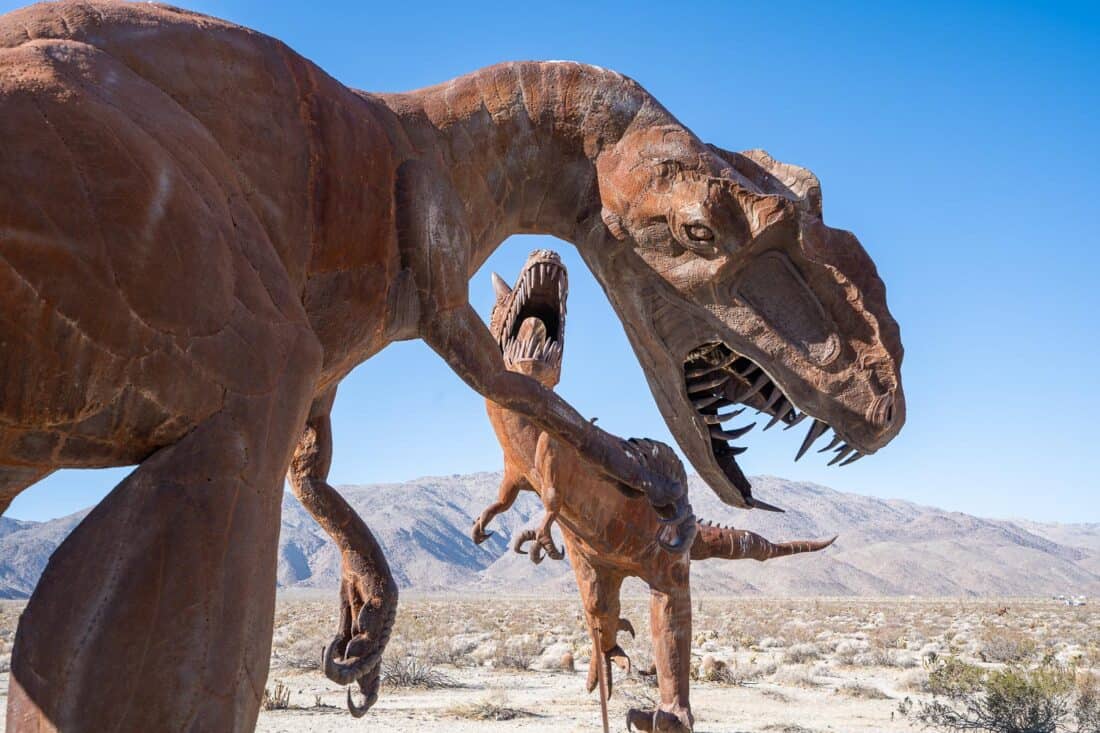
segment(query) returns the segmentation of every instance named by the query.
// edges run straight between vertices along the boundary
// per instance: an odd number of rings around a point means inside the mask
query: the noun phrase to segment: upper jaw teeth
[[[732,456],[746,449],[730,445],[727,441],[740,438],[755,426],[755,422],[728,430],[721,428],[720,424],[742,413],[744,407],[725,414],[718,414],[719,407],[739,403],[749,405],[748,399],[757,398],[757,414],[766,413],[772,417],[764,429],[768,429],[783,421],[789,429],[809,416],[797,410],[793,402],[763,370],[749,359],[738,355],[723,345],[716,345],[710,349],[698,349],[690,355],[685,366],[685,389],[692,405],[707,427],[713,453],[716,458]],[[850,446],[834,431],[834,437],[828,445],[818,452],[834,451],[834,455],[828,465],[849,465],[864,456]],[[796,455],[795,460],[799,460],[830,427],[826,422],[814,419]]]
[[[557,291],[556,296],[560,322],[563,323],[566,315],[566,304],[568,293],[568,286],[564,268],[559,264],[549,261],[542,261],[527,266],[521,275],[519,281],[513,290],[512,298],[500,337],[500,345],[507,351],[509,347],[508,341],[520,312],[536,288],[547,287],[556,284]]]

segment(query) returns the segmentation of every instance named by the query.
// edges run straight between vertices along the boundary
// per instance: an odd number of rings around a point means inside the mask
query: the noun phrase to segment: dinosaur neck
[[[382,95],[387,105],[398,112],[416,149],[437,149],[464,204],[473,239],[472,274],[501,242],[514,233],[550,234],[581,247],[599,206],[595,162],[602,151],[615,144],[632,124],[676,123],[666,110],[633,80],[603,69],[570,62],[518,62],[489,67],[438,86],[404,94]]]

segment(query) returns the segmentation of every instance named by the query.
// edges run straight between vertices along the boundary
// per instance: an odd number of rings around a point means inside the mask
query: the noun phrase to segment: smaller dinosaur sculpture
[[[505,454],[504,473],[497,501],[487,507],[474,524],[471,537],[480,544],[493,534],[486,528],[495,516],[509,509],[522,489],[538,492],[546,511],[538,527],[517,534],[514,550],[524,554],[529,541],[532,562],[565,557],[551,537],[552,524],[558,522],[575,572],[594,646],[587,681],[588,692],[601,685],[601,703],[611,691],[612,663],[629,672],[632,663],[616,640],[620,630],[635,635],[633,624],[620,616],[620,588],[625,577],[639,577],[651,587],[651,629],[655,661],[651,674],[657,675],[661,701],[658,710],[629,710],[626,724],[644,731],[692,731],[693,721],[689,700],[691,620],[690,561],[710,558],[763,560],[826,548],[835,540],[773,543],[753,532],[692,520],[690,537],[658,514],[647,500],[635,498],[592,469],[575,450],[550,436],[522,415],[487,401],[487,412]],[[560,381],[568,284],[566,270],[556,253],[540,249],[532,253],[512,289],[494,272],[496,298],[489,327],[502,351],[507,369],[529,375],[551,389]],[[657,441],[633,439],[629,442],[648,466],[686,486],[685,468],[671,448]],[[690,553],[668,551],[682,542],[691,542]]]

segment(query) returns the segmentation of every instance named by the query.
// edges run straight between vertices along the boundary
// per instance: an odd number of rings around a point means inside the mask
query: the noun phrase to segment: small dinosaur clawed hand
[[[561,560],[565,557],[563,551],[555,546],[551,536],[547,533],[527,528],[518,534],[513,543],[513,551],[519,554],[529,554],[531,561],[535,564],[540,564],[543,559],[543,554],[553,560]],[[534,540],[530,553],[523,547],[526,543]]]
[[[494,535],[494,532],[486,530],[484,526],[488,523],[484,512],[475,522],[471,531],[471,538],[475,544],[481,544]]]

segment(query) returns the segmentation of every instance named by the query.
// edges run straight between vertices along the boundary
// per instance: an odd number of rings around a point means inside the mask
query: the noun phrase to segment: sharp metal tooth
[[[828,424],[816,419],[810,427],[802,444],[796,455],[795,461],[799,460],[807,451],[811,446],[828,428]]]
[[[804,412],[798,414],[793,420],[785,426],[784,430],[788,430],[798,424],[802,421],[809,416]]]
[[[689,379],[697,378],[718,370],[727,368],[739,357],[735,354],[731,354],[717,364],[707,365],[690,370],[686,372],[686,377]]]
[[[757,411],[757,414],[766,411],[778,402],[783,396],[783,394],[777,386],[773,386],[773,390],[771,395],[764,405]]]
[[[759,367],[750,360],[748,365],[744,367],[740,370],[734,370],[737,375],[742,377],[746,377]]]
[[[841,443],[842,439],[839,435],[834,433],[834,435],[829,444],[816,452],[823,453],[831,450]]]
[[[742,402],[758,393],[766,384],[770,383],[770,380],[766,373],[761,373],[756,379],[745,393],[736,395],[736,399]]]
[[[746,497],[751,507],[767,511],[781,513],[785,513],[785,510],[778,507],[762,501],[751,496]]]
[[[859,453],[857,450],[853,455],[842,462],[839,465],[843,467],[855,462],[862,458],[866,454]]]
[[[715,395],[709,395],[692,400],[692,404],[696,410],[701,410],[723,399],[722,397]]]
[[[722,415],[717,414],[705,415],[704,416],[705,421],[709,424],[720,424],[737,416],[744,412],[745,408],[740,408],[730,413]]]
[[[710,365],[685,371],[685,378],[689,380],[697,379],[719,370],[722,367]]]
[[[727,444],[726,448],[723,451],[723,455],[728,456],[734,456],[739,455],[747,451],[749,449],[747,447],[735,446]]]
[[[728,381],[732,377],[728,374],[720,374],[719,376],[699,382],[687,384],[687,390],[689,394],[696,394],[721,385]]]
[[[771,428],[781,420],[793,409],[793,405],[791,403],[787,402],[785,407],[778,409],[773,417],[764,428],[765,431]]]
[[[826,465],[832,466],[844,459],[855,450],[846,444],[838,450],[837,455]]]
[[[741,437],[750,431],[755,427],[755,423],[750,423],[749,425],[729,431],[723,430],[717,427],[711,427],[709,432],[712,437],[721,440],[733,440]]]

